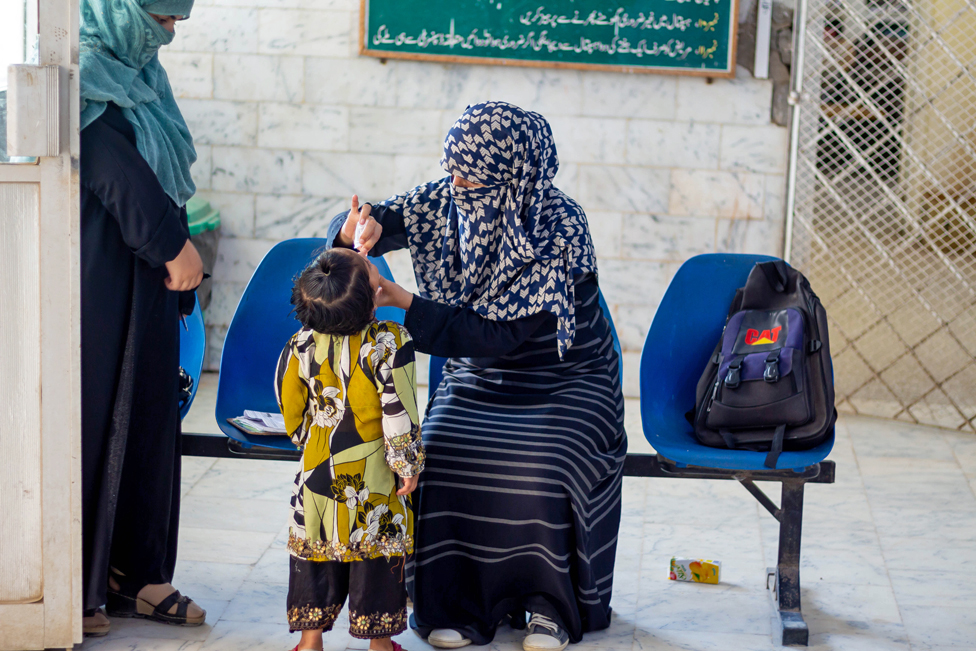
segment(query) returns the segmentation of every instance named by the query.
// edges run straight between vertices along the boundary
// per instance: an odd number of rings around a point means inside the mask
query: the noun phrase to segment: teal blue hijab
[[[164,190],[181,207],[196,191],[190,175],[190,168],[196,157],[191,135],[176,102],[166,73],[158,59],[158,49],[172,41],[174,34],[163,28],[148,14],[188,16],[194,0],[81,0],[80,65],[81,129],[85,128],[103,113],[108,102],[116,104],[133,127],[139,151],[155,173]]]

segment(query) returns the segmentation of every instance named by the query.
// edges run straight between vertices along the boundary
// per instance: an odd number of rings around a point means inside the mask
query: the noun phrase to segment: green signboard
[[[377,57],[455,62],[659,72],[720,77],[734,77],[737,0],[544,0],[362,0],[360,53]]]

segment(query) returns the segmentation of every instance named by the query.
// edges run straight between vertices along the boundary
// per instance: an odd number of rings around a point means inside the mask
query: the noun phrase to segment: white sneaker
[[[432,646],[439,648],[447,648],[449,649],[460,648],[471,644],[471,640],[465,637],[459,632],[453,629],[434,629],[427,638],[427,642]]]
[[[528,624],[526,636],[523,641],[523,651],[561,651],[566,648],[569,642],[568,634],[563,630],[551,619],[542,615],[533,613]]]

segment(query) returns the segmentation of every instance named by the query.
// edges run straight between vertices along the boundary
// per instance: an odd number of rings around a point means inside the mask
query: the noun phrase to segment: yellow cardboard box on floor
[[[672,557],[670,565],[670,580],[711,584],[719,584],[720,578],[721,561],[698,559],[687,559]]]

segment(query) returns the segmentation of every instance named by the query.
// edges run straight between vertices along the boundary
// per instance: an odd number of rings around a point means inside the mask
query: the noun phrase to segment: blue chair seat
[[[190,397],[180,409],[180,418],[184,419],[192,404],[199,387],[206,347],[205,328],[203,317],[200,307],[199,300],[196,300],[193,312],[185,318],[185,330],[181,324],[180,337],[180,365],[193,381],[193,385]]]
[[[290,302],[293,283],[298,274],[328,246],[325,238],[298,238],[277,243],[265,256],[254,272],[243,294],[227,332],[222,352],[215,415],[219,427],[225,435],[247,446],[259,446],[290,450],[296,449],[287,436],[259,435],[246,434],[229,423],[227,419],[241,416],[245,410],[279,413],[274,390],[274,379],[280,355],[289,338],[300,329],[301,325],[294,316]],[[377,309],[377,319],[403,322],[404,310],[389,307]],[[370,258],[385,278],[393,280],[392,273],[382,257]]]
[[[645,437],[658,454],[679,465],[738,470],[769,470],[764,464],[767,453],[713,448],[699,444],[684,414],[695,407],[696,386],[723,330],[729,307],[737,289],[742,287],[755,263],[776,260],[768,256],[741,254],[705,254],[691,258],[682,265],[672,280],[657,310],[643,348],[640,370],[640,405]],[[824,460],[832,449],[834,438],[832,431],[827,440],[812,449],[782,452],[777,465],[778,469],[801,470]]]

